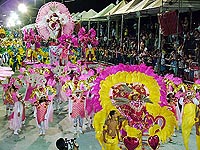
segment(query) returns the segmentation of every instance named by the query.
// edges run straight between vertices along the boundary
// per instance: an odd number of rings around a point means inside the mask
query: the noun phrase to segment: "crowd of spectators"
[[[183,78],[185,80],[190,81],[194,81],[200,78],[200,56],[199,52],[200,46],[200,24],[193,29],[188,27],[189,23],[186,16],[181,22],[182,28],[182,32],[178,36],[172,35],[166,37],[162,37],[161,43],[161,48],[159,48],[159,37],[156,32],[151,32],[154,30],[142,30],[140,34],[140,41],[138,45],[137,35],[131,35],[127,34],[128,30],[127,28],[124,33],[123,42],[119,42],[114,35],[109,41],[106,35],[99,37],[100,44],[96,51],[96,56],[98,61],[103,61],[108,63],[117,64],[121,63],[126,64],[137,64],[144,63],[147,65],[152,66],[157,73],[164,75],[168,73],[172,73],[179,77]]]

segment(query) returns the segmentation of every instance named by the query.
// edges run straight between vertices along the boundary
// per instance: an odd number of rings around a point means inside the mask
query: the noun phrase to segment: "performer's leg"
[[[82,133],[84,132],[82,132],[83,122],[83,117],[82,119],[80,115],[78,116],[79,124],[79,132]]]
[[[93,116],[91,116],[89,120],[90,122],[89,121],[90,127],[91,128],[93,128],[93,124],[92,126],[93,120]]]
[[[38,125],[39,131],[39,135],[42,135],[42,127],[41,123],[39,124]]]
[[[9,110],[9,104],[6,104],[6,116],[8,116]]]
[[[9,115],[11,115],[12,114],[14,105],[9,105]]]
[[[41,124],[42,135],[45,135],[45,128],[44,121],[42,121]]]
[[[76,135],[77,131],[77,127],[78,121],[78,117],[76,117],[76,119],[75,117],[73,121],[74,125],[74,132]]]

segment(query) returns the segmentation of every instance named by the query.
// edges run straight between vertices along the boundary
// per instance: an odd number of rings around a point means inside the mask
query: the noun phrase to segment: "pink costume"
[[[37,121],[39,125],[41,122],[45,120],[45,116],[47,112],[47,110],[48,104],[46,102],[42,102],[42,103],[37,104],[36,108],[37,110],[36,115],[37,113]]]
[[[14,110],[10,117],[10,122],[9,120],[10,125],[10,129],[14,130],[14,134],[18,135],[18,131],[21,129],[22,125],[25,120],[25,110],[24,103],[19,101],[16,101],[14,105]]]
[[[12,98],[14,101],[15,102],[19,101],[18,100],[17,93],[16,92],[12,92],[11,94]]]
[[[75,131],[76,134],[78,125],[78,123],[80,128],[79,130],[81,134],[82,132],[83,123],[83,119],[85,116],[85,105],[84,100],[85,102],[85,97],[78,95],[80,96],[75,95],[77,96],[72,96],[70,100],[69,101],[69,113],[73,119],[74,123]]]
[[[51,123],[53,120],[53,114],[52,101],[51,103],[45,102],[40,102],[42,103],[36,102],[35,101],[36,111],[36,121],[39,128],[40,135],[43,135],[41,134],[45,135],[45,129],[49,128],[48,127],[49,120]]]
[[[84,118],[85,116],[85,108],[84,110],[85,106],[85,103],[84,105],[85,98],[83,97],[77,98],[76,96],[72,96],[71,100],[72,98],[72,104],[73,102],[72,106],[71,117],[73,118],[77,118],[75,117],[81,116],[81,118]]]
[[[31,95],[33,90],[36,88],[34,87],[32,87],[30,83],[29,84],[26,90],[25,99],[23,100],[28,101],[29,101]]]

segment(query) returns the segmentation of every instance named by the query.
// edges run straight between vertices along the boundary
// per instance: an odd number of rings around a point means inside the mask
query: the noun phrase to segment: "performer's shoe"
[[[80,128],[79,131],[82,135],[83,133],[82,128]]]
[[[39,136],[42,136],[43,134],[42,129],[40,129],[39,134]]]
[[[42,136],[44,134],[41,132],[40,131],[39,136]]]
[[[14,135],[19,135],[17,131],[16,132],[15,130]]]

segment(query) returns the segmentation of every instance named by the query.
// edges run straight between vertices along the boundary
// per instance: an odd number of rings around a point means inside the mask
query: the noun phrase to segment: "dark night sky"
[[[65,5],[67,6],[71,13],[74,12],[81,12],[85,10],[87,11],[88,10],[92,8],[93,9],[98,12],[100,11],[111,3],[116,3],[116,0],[77,0],[70,2],[64,2],[70,0],[64,0],[63,1]],[[1,14],[4,11],[12,10],[16,10],[19,3],[22,2],[26,3],[27,5],[35,7],[35,1],[36,3],[36,7],[39,8],[43,5],[44,0],[0,0],[0,8]],[[54,1],[60,2],[63,0],[61,0],[56,0]],[[50,0],[45,0],[45,2],[52,1]]]
[[[17,11],[18,4],[22,2],[24,2],[30,8],[34,8],[29,10],[29,14],[28,15],[33,17],[34,18],[35,18],[40,7],[43,5],[44,1],[47,3],[48,2],[53,0],[0,0],[0,23],[4,21],[6,18],[6,17],[2,15],[6,14],[8,17],[8,15],[11,10],[13,11]],[[63,0],[64,3],[67,8],[69,9],[70,13],[82,12],[83,10],[88,11],[89,9],[93,9],[98,12],[100,11],[111,3],[116,3],[116,0],[77,0],[70,2],[64,2],[70,0]],[[62,2],[62,0],[56,0],[54,1],[61,2]],[[131,0],[127,0],[129,1]]]

